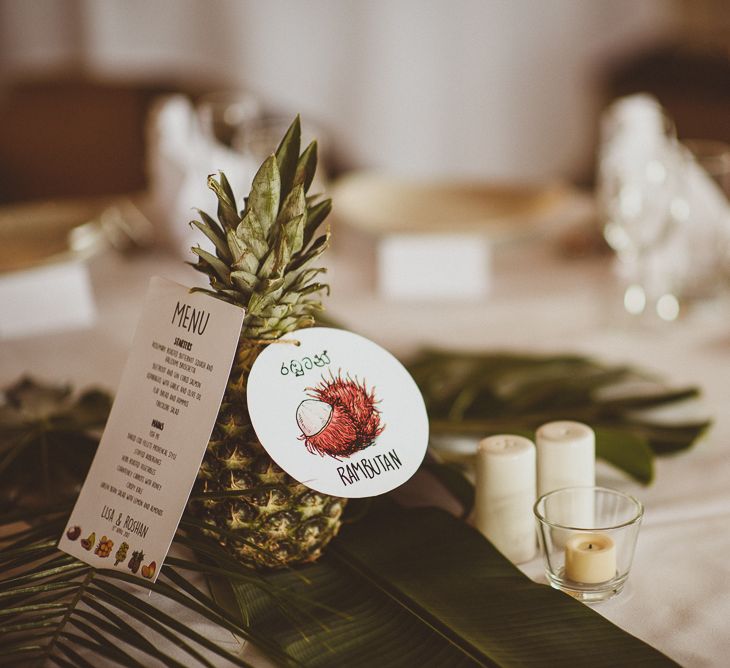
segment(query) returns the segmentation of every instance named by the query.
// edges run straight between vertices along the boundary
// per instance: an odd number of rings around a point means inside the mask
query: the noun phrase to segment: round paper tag
[[[293,332],[285,338],[299,341],[300,345],[280,343],[270,345],[259,355],[250,373],[247,391],[249,413],[258,438],[273,460],[295,479],[317,491],[341,497],[367,497],[381,494],[400,486],[414,474],[422,462],[428,444],[428,419],[423,399],[412,377],[395,357],[371,341],[346,331],[328,328],[309,328]]]

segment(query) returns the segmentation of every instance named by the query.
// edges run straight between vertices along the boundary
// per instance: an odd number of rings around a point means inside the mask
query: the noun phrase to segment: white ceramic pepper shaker
[[[579,486],[591,487],[595,485],[595,434],[590,427],[582,423],[570,421],[555,421],[543,425],[536,431],[537,463],[537,493],[538,497],[554,490],[566,487]],[[566,506],[552,516],[559,517],[561,524],[581,528],[589,528],[593,526],[594,510],[592,498],[581,506]]]
[[[536,550],[536,534],[533,510],[536,493],[536,452],[534,443],[526,438],[514,435],[496,435],[481,440],[477,449],[476,472],[475,526],[502,554],[515,563],[527,562],[534,557]]]

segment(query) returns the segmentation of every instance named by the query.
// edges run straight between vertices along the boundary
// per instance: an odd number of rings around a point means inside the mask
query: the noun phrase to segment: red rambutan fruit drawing
[[[385,427],[375,406],[377,402],[374,389],[368,390],[364,381],[360,383],[357,379],[343,378],[338,374],[337,378],[323,379],[318,386],[308,389],[310,398],[303,400],[297,408],[296,419],[302,433],[301,437],[310,453],[330,456],[336,459],[345,458],[372,445]]]

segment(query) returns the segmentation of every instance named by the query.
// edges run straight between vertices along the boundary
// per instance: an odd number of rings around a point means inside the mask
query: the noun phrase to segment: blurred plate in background
[[[575,190],[563,184],[532,186],[471,182],[429,181],[412,181],[375,172],[363,171],[343,177],[334,185],[333,194],[337,217],[349,225],[372,234],[407,233],[486,232],[492,240],[512,239],[534,232],[542,223],[566,212],[576,194]]]
[[[101,219],[109,200],[85,200],[52,201],[0,207],[0,310],[9,316],[0,320],[0,339],[18,339],[33,335],[46,335],[60,331],[92,327],[96,318],[96,311],[86,259],[105,248],[108,242]]]
[[[593,210],[592,199],[567,185],[504,185],[476,182],[412,181],[363,170],[337,180],[333,188],[334,216],[338,222],[336,246],[367,284],[383,298],[410,301],[477,300],[486,296],[491,288],[495,247],[501,244],[558,234],[576,223],[585,221]]]
[[[87,258],[106,246],[107,240],[97,216],[109,205],[109,200],[100,200],[49,201],[0,207],[0,273],[24,270],[42,265]]]

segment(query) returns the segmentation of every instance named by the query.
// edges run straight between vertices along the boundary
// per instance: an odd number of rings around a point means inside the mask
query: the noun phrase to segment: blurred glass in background
[[[629,313],[638,315],[649,311],[664,320],[676,320],[683,305],[716,296],[725,288],[730,264],[730,211],[728,183],[730,154],[728,145],[722,142],[697,140],[682,143],[677,138],[674,124],[656,100],[648,95],[634,95],[617,101],[604,114],[598,168],[597,196],[607,242],[617,253],[620,274],[625,283],[624,306]]]
[[[239,142],[243,129],[261,114],[261,104],[257,97],[246,91],[217,91],[204,94],[197,100],[197,111],[202,129],[209,137],[228,147],[234,148]]]

